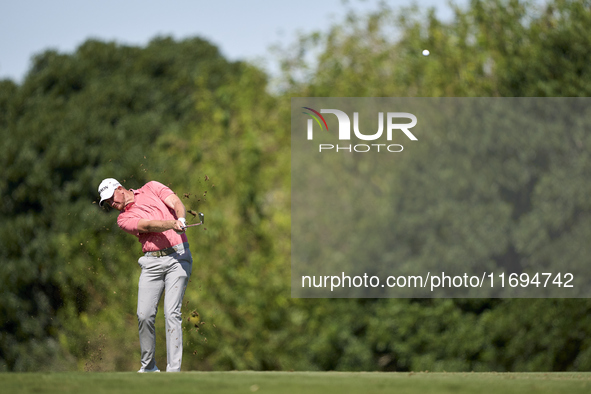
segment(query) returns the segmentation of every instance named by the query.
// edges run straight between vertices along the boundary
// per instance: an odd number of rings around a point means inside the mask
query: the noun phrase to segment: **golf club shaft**
[[[196,226],[201,225],[204,223],[204,214],[201,212],[198,213],[198,214],[200,221],[200,223],[188,225],[184,227],[192,227]]]

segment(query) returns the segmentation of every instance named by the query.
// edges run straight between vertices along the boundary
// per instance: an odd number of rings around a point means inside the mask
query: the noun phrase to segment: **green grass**
[[[501,394],[518,393],[591,393],[591,373],[386,373],[310,372],[185,372],[174,374],[161,373],[151,374],[123,373],[78,373],[0,373],[0,388],[2,393],[131,393],[145,394],[182,393],[271,393],[275,394],[292,393],[320,394],[401,393],[423,394],[428,393],[497,393]]]

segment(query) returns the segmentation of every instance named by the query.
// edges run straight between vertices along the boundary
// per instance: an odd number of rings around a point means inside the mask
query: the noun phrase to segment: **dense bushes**
[[[98,209],[96,186],[104,177],[115,177],[132,189],[152,179],[169,184],[191,210],[206,212],[206,226],[188,231],[195,262],[183,312],[186,319],[196,310],[201,317],[186,320],[184,369],[429,370],[588,370],[591,366],[588,300],[507,300],[294,299],[290,297],[290,165],[289,96],[589,96],[591,69],[587,60],[591,11],[586,1],[554,1],[540,12],[519,1],[472,1],[466,10],[457,9],[454,20],[445,24],[430,14],[399,15],[385,8],[364,17],[354,17],[324,33],[302,38],[294,56],[284,55],[284,92],[269,94],[266,74],[250,64],[226,61],[212,45],[198,38],[181,41],[158,37],[143,49],[89,40],[70,55],[48,51],[36,57],[23,85],[0,80],[0,193],[2,197],[0,239],[3,260],[0,269],[0,370],[134,370],[139,360],[135,310],[140,245],[116,227],[114,214]],[[553,256],[569,251],[585,264],[590,209],[586,193],[589,183],[588,136],[581,134],[557,147],[578,160],[552,160],[552,170],[532,162],[533,193],[524,195],[535,205],[566,201],[569,208],[539,219],[548,226],[572,225],[556,242],[507,244],[507,253]],[[157,354],[164,359],[164,327],[159,317]],[[410,186],[415,197],[434,192],[419,183]],[[308,49],[320,53],[317,64],[309,66],[304,55]],[[541,139],[535,147],[553,153],[552,141]],[[503,203],[516,207],[520,203],[507,194]],[[432,51],[428,63],[419,54],[425,47]],[[405,171],[421,171],[408,162]],[[406,217],[412,232],[412,211]],[[532,215],[530,209],[516,215]]]

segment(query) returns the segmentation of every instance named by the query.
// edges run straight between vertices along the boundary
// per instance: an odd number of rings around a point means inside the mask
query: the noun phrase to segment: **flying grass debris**
[[[189,314],[191,315],[187,318],[187,322],[194,325],[194,327],[199,327],[200,318],[199,313],[195,310],[194,310]]]

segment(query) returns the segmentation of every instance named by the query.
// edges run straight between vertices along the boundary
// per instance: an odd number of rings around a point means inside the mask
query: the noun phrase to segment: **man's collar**
[[[131,208],[135,203],[135,201],[133,201],[129,203],[124,207],[125,208],[121,211],[124,212]]]

